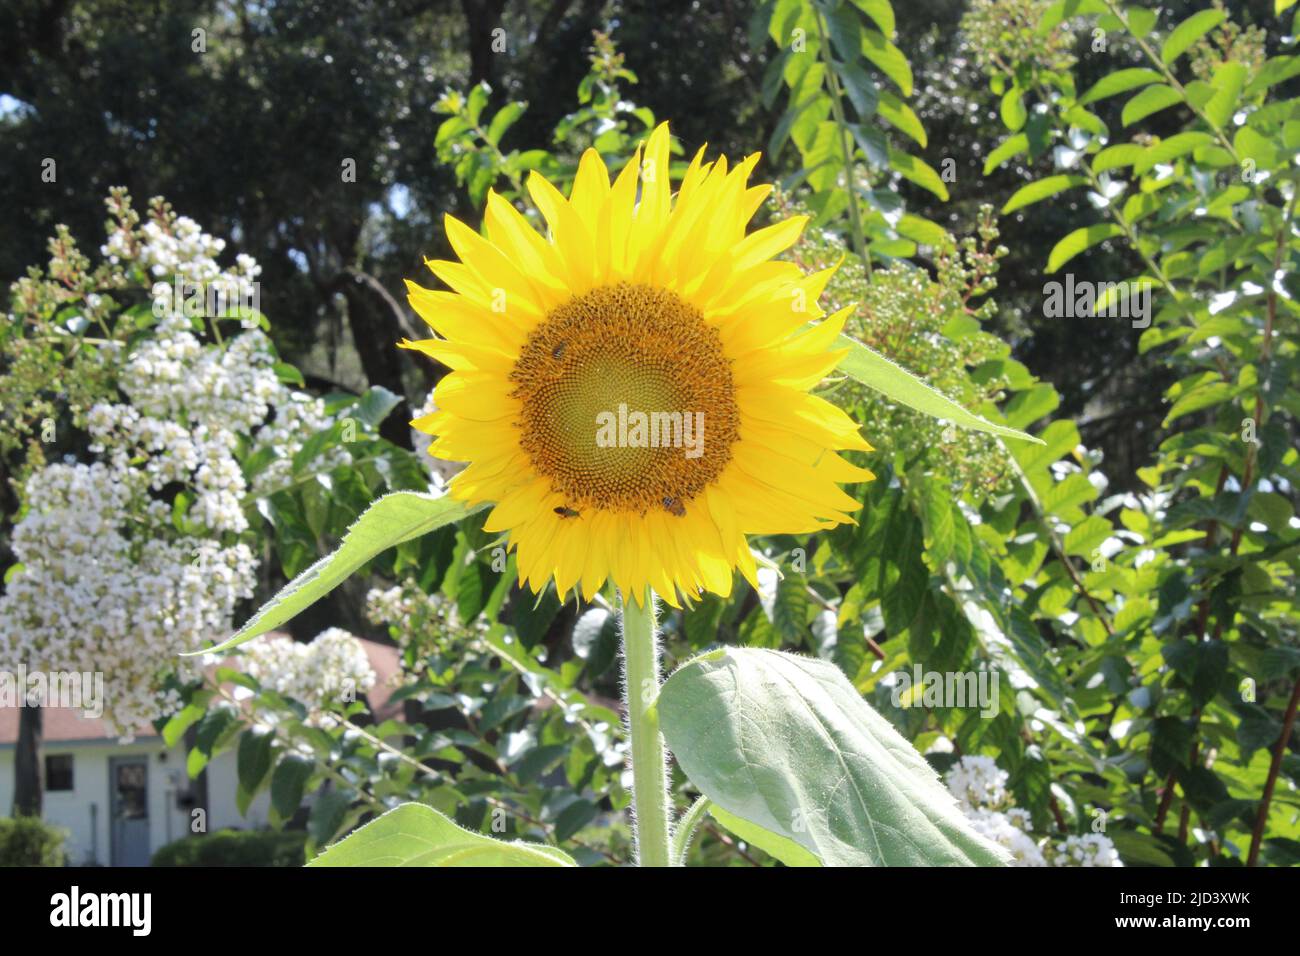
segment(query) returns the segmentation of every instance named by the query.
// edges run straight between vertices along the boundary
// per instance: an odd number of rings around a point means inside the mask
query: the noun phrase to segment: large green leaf
[[[306,865],[338,867],[392,866],[409,867],[550,867],[577,866],[573,859],[558,848],[520,841],[509,842],[497,840],[463,828],[431,807],[415,803],[407,803],[387,812],[325,850]]]
[[[1050,253],[1047,268],[1047,273],[1054,273],[1076,256],[1103,241],[1123,235],[1123,230],[1118,225],[1111,223],[1099,223],[1093,225],[1076,229],[1058,241]]]
[[[1161,48],[1161,58],[1165,64],[1170,64],[1208,32],[1227,18],[1225,10],[1209,9],[1194,14],[1179,24],[1170,34]]]
[[[1047,177],[1028,184],[1020,188],[1007,202],[1001,211],[1005,215],[1024,207],[1051,197],[1070,188],[1086,185],[1088,181],[1085,176],[1061,174]]]
[[[984,175],[986,176],[1008,159],[1029,150],[1029,140],[1027,134],[1019,133],[1009,137],[989,154],[984,165]]]
[[[397,492],[376,500],[347,531],[339,547],[297,576],[266,604],[234,635],[223,643],[199,653],[221,652],[276,628],[328,593],[355,571],[384,550],[458,521],[487,506],[470,507],[447,496],[440,497],[414,492]]]
[[[1145,68],[1131,68],[1117,71],[1104,77],[1090,88],[1078,101],[1081,106],[1143,86],[1158,82],[1162,79],[1161,73]]]
[[[962,427],[1042,444],[1040,440],[1021,431],[989,422],[949,399],[888,359],[853,338],[842,334],[837,341],[837,347],[849,350],[838,366],[845,374],[896,402],[933,417],[950,421]]]
[[[821,865],[819,858],[798,844],[778,834],[773,833],[749,821],[729,813],[716,805],[709,804],[709,813],[724,827],[742,840],[762,850],[790,867],[816,867]]]
[[[906,57],[896,46],[875,30],[864,28],[861,32],[862,42],[861,53],[899,87],[904,96],[911,97],[913,89],[913,75]]]
[[[679,668],[662,687],[657,708],[666,740],[688,778],[722,811],[760,828],[808,851],[824,865],[1000,865],[1008,855],[975,832],[923,757],[864,701],[838,668],[827,662],[759,648],[727,648],[698,657]],[[768,841],[779,857],[782,843]]]
[[[1149,86],[1127,101],[1121,113],[1121,120],[1124,126],[1129,126],[1154,113],[1167,108],[1183,101],[1180,93],[1172,87],[1163,84]]]

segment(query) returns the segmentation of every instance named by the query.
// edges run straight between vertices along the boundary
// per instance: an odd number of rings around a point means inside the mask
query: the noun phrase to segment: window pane
[[[55,755],[47,755],[45,759],[46,781],[46,788],[48,792],[65,791],[70,791],[74,789],[73,779],[73,756],[69,754],[59,754]]]

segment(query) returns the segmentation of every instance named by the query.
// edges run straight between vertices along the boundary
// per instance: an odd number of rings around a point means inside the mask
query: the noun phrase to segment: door
[[[109,759],[111,850],[111,866],[148,866],[150,862],[150,829],[148,813],[148,757],[114,757]]]

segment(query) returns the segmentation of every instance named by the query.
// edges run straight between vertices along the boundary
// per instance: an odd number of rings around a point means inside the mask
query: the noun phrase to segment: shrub
[[[0,866],[11,867],[29,867],[33,866],[56,867],[65,865],[66,859],[64,844],[67,832],[36,817],[0,818]]]
[[[304,864],[306,831],[249,831],[227,830],[217,832],[204,837],[185,837],[162,846],[153,856],[152,865],[158,867],[197,866],[201,867],[230,866],[298,867]]]

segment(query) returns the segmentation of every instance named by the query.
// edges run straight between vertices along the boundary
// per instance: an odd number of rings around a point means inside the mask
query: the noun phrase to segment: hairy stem
[[[657,700],[660,680],[659,651],[653,592],[647,588],[639,605],[624,595],[623,610],[624,702],[628,718],[633,778],[634,831],[639,866],[671,866],[669,827],[668,770],[665,744],[660,733]]]
[[[678,866],[685,866],[694,835],[711,803],[707,797],[700,796],[677,821],[672,837],[672,862]]]

